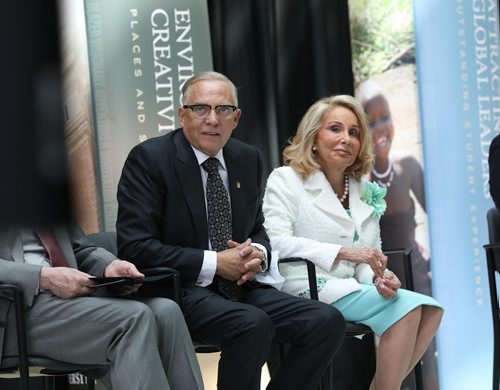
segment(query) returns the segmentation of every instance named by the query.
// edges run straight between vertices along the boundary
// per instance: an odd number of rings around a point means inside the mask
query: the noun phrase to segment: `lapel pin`
[[[241,185],[239,181],[237,181],[236,184],[236,188],[239,189],[240,189]]]

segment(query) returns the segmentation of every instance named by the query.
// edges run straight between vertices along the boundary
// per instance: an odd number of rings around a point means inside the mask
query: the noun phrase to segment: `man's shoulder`
[[[497,134],[492,140],[490,146],[490,153],[497,150],[499,147],[500,149],[500,134]]]
[[[136,149],[138,147],[149,149],[152,149],[172,144],[173,139],[174,139],[181,130],[182,129],[178,129],[168,133],[150,138],[136,145]]]
[[[257,147],[253,145],[248,144],[237,139],[232,137],[230,137],[225,147],[226,152],[227,151],[235,151],[239,153],[246,153],[251,154],[256,156],[260,154],[260,153]]]
[[[175,138],[179,136],[178,134],[181,129],[178,129],[173,131],[166,134],[150,138],[134,146],[131,151],[131,155],[147,155],[151,157],[159,155],[164,156],[174,150],[175,150]]]

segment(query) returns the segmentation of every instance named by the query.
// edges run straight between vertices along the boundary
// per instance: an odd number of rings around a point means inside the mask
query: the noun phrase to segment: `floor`
[[[198,359],[202,373],[205,390],[216,390],[217,376],[217,369],[220,353],[204,353],[202,354],[197,354]],[[75,373],[74,380],[70,380],[70,384],[73,383],[73,385],[70,385],[70,389],[83,389],[87,387],[79,384],[81,383],[85,383],[85,378],[78,374]],[[262,370],[261,385],[261,389],[265,389],[270,379],[267,365],[264,365]],[[105,390],[105,387],[98,380],[95,387],[98,390]],[[0,388],[3,390],[2,385]]]
[[[198,360],[200,364],[201,369],[205,387],[205,390],[216,390],[217,371],[217,367],[220,353],[205,353],[203,354],[197,354]],[[262,369],[261,385],[261,389],[265,389],[269,381],[269,373],[266,365]]]

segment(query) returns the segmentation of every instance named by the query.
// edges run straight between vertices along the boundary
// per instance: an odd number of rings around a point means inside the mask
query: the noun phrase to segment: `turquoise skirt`
[[[443,308],[434,298],[428,296],[403,289],[399,289],[395,297],[391,299],[385,298],[378,293],[375,286],[360,284],[361,289],[346,296],[331,304],[341,311],[346,321],[359,323],[369,326],[377,335],[381,335],[395,323],[411,311],[419,306],[426,305]]]

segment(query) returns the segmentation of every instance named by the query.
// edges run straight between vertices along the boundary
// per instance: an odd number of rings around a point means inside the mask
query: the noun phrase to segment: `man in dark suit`
[[[45,357],[64,362],[109,366],[109,372],[104,382],[114,389],[179,389],[203,389],[203,382],[188,330],[178,305],[164,298],[142,298],[142,301],[113,297],[106,290],[93,288],[91,276],[117,276],[144,277],[132,263],[116,259],[113,254],[103,249],[87,244],[79,227],[75,225],[36,230],[30,228],[0,227],[0,282],[17,285],[22,289],[26,307],[26,325],[28,336],[28,349],[31,355]],[[0,357],[17,355],[17,350],[12,308],[7,300],[0,300]],[[127,286],[120,292],[120,296],[133,292],[137,287]]]
[[[262,163],[259,151],[230,137],[240,118],[236,89],[233,83],[223,75],[215,72],[203,72],[186,81],[183,87],[182,107],[177,110],[182,128],[138,145],[131,151],[125,163],[118,188],[119,207],[117,224],[119,253],[142,267],[164,265],[179,270],[181,277],[184,315],[195,344],[218,345],[221,351],[218,374],[218,389],[260,389],[261,367],[269,357],[271,342],[289,342],[292,348],[271,379],[268,389],[315,389],[326,367],[342,343],[345,325],[342,315],[331,306],[318,302],[294,297],[255,281],[255,275],[268,269],[272,261],[269,240],[263,226],[262,201]],[[214,161],[215,173],[206,165]]]
[[[488,163],[489,161],[489,177],[490,193],[496,207],[500,210],[500,134],[497,134],[492,140],[490,145]]]

